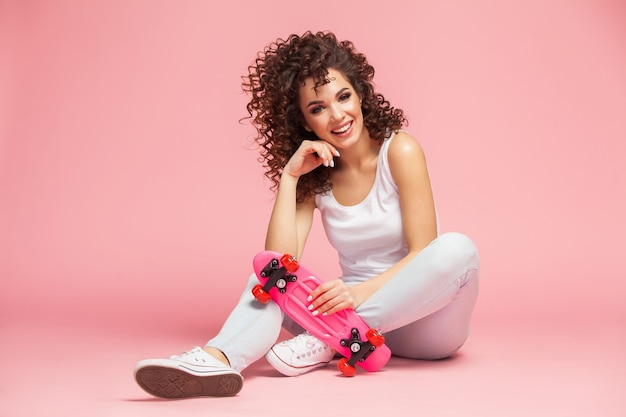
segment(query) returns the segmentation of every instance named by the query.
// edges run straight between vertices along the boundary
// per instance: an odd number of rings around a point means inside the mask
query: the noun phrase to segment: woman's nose
[[[331,116],[332,120],[341,120],[343,117],[343,110],[338,105],[334,105],[330,107],[331,112]]]

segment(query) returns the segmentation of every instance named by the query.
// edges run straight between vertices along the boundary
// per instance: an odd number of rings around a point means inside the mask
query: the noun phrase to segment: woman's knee
[[[469,269],[479,269],[479,261],[478,250],[474,242],[469,237],[464,234],[456,232],[449,232],[439,236],[433,243],[435,243],[443,249],[446,255],[446,258],[451,262],[455,261]]]

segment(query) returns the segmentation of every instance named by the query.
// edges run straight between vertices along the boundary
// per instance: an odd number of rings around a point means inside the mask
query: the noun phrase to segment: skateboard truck
[[[281,293],[285,293],[287,288],[288,283],[297,281],[297,276],[293,274],[299,267],[299,263],[290,255],[286,254],[281,257],[280,263],[283,265],[279,268],[279,260],[275,258],[270,261],[261,272],[261,276],[268,279],[263,287],[259,284],[254,286],[252,292],[256,299],[263,303],[267,303],[271,299],[269,292],[271,288],[276,287]]]
[[[338,369],[346,376],[354,376],[356,372],[356,362],[364,362],[371,353],[384,344],[384,336],[378,331],[373,329],[369,329],[366,335],[366,340],[364,341],[361,339],[359,330],[356,328],[352,328],[351,333],[351,337],[348,339],[341,339],[340,344],[345,347],[348,347],[351,352],[350,358],[342,358],[337,365]]]

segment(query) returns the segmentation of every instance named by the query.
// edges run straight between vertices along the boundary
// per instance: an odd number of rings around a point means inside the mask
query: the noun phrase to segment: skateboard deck
[[[343,356],[337,366],[341,373],[347,376],[354,376],[356,372],[356,365],[368,371],[379,371],[388,361],[392,353],[384,343],[384,337],[376,329],[371,329],[353,309],[345,309],[333,314],[314,316],[308,309],[308,295],[323,282],[317,276],[298,263],[291,255],[268,251],[262,251],[255,256],[253,262],[254,271],[260,283],[253,288],[252,292],[258,301],[265,303],[273,300],[287,315],[321,341],[333,348]]]

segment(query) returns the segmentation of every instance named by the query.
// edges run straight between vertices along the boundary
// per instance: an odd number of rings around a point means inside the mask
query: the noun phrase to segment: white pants
[[[356,310],[369,326],[381,331],[394,355],[409,358],[430,360],[448,357],[463,345],[469,334],[469,324],[478,293],[479,261],[476,247],[470,239],[460,233],[446,233],[434,240],[383,286]],[[226,355],[234,369],[241,371],[266,354],[276,341],[283,326],[294,335],[304,330],[283,314],[275,303],[262,304],[255,300],[250,289],[259,282],[253,273],[241,298],[216,337],[206,344],[220,350]]]

